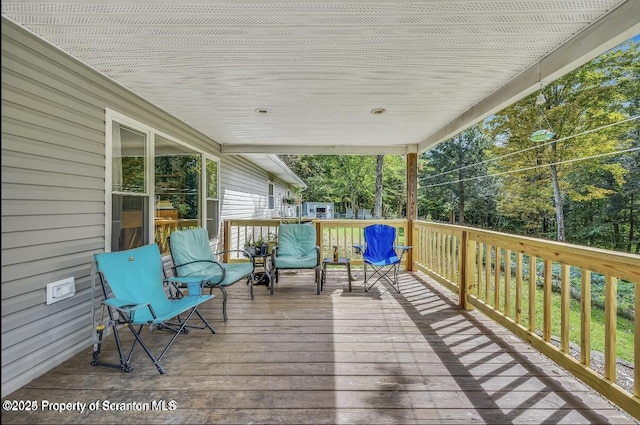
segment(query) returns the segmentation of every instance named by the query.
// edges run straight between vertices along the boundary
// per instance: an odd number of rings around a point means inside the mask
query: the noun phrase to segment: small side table
[[[270,296],[274,294],[273,280],[271,276],[270,267],[269,263],[270,261],[271,254],[264,253],[266,254],[254,255],[254,262],[256,269],[262,269],[254,271],[254,276],[259,279],[262,276],[266,276],[268,283],[268,288],[270,292]]]
[[[337,261],[334,261],[333,257],[328,257],[323,259],[322,263],[321,280],[321,290],[322,290],[324,283],[326,279],[326,271],[327,265],[345,265],[347,269],[349,286],[349,292],[353,291],[352,290],[352,281],[353,279],[351,274],[350,259],[345,257],[339,257]]]

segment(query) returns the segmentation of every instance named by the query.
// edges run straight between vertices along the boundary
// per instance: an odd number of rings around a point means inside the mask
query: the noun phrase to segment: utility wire
[[[548,167],[552,165],[557,165],[581,161],[591,159],[637,151],[640,150],[640,147],[637,147],[628,149],[589,156],[560,161],[553,163],[544,164],[523,168],[479,176],[472,177],[449,182],[439,183],[421,187],[422,188],[427,188],[436,187],[468,181],[503,175],[526,171],[535,169]]]
[[[462,170],[484,164],[531,150],[555,143],[564,141],[598,131],[611,127],[640,118],[640,114],[626,119],[589,130],[573,135],[556,140],[551,140],[551,141],[526,148],[483,161],[440,173],[424,177],[418,180],[423,181]]]

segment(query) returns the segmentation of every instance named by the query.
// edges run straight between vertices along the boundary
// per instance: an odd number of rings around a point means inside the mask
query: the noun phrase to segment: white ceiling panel
[[[227,153],[399,153],[424,150],[540,86],[538,82],[555,78],[638,32],[639,0],[497,0],[428,0],[417,2],[278,2],[266,1],[222,2],[186,0],[160,1],[62,1],[53,2],[35,1],[2,1],[2,14],[219,142]],[[384,108],[384,114],[372,114],[375,108]]]

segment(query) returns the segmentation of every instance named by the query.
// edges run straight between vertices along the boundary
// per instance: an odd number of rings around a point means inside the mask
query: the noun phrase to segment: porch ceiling
[[[612,47],[640,32],[640,2],[636,0],[429,0],[412,2],[354,1],[349,2],[273,1],[213,2],[208,0],[116,1],[61,0],[56,2],[2,1],[1,13],[220,143],[224,154],[270,153],[394,153],[421,152],[518,99]],[[375,108],[383,108],[387,112],[372,114]]]

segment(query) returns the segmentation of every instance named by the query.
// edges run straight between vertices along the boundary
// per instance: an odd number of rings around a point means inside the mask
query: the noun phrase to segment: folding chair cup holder
[[[395,245],[396,237],[396,229],[392,226],[381,224],[376,224],[365,227],[364,234],[365,245],[354,245],[353,247],[357,254],[363,254],[364,270],[364,288],[366,292],[379,282],[387,282],[395,289],[397,293],[400,293],[398,274],[403,256],[413,246],[405,246]],[[368,266],[372,271],[371,275],[367,273]]]
[[[160,362],[179,335],[188,333],[190,328],[208,329],[215,334],[214,329],[197,309],[203,303],[211,299],[213,295],[182,296],[176,288],[167,288],[173,285],[165,279],[162,264],[162,257],[156,243],[125,251],[94,254],[95,265],[104,298],[102,302],[108,313],[108,321],[95,324],[96,338],[93,351],[92,364],[118,368],[127,372],[132,370],[131,361],[136,345],[140,345],[161,375],[166,372]],[[155,330],[166,330],[173,332],[173,336],[158,357],[154,356],[143,339],[142,330],[145,325],[150,327],[150,337]],[[100,352],[104,334],[108,329],[114,334],[120,362],[119,364],[100,362]],[[135,338],[127,356],[119,333],[123,325],[132,333]],[[203,323],[201,326],[190,324],[189,320],[196,315]],[[166,293],[175,293],[178,297],[169,297]]]

